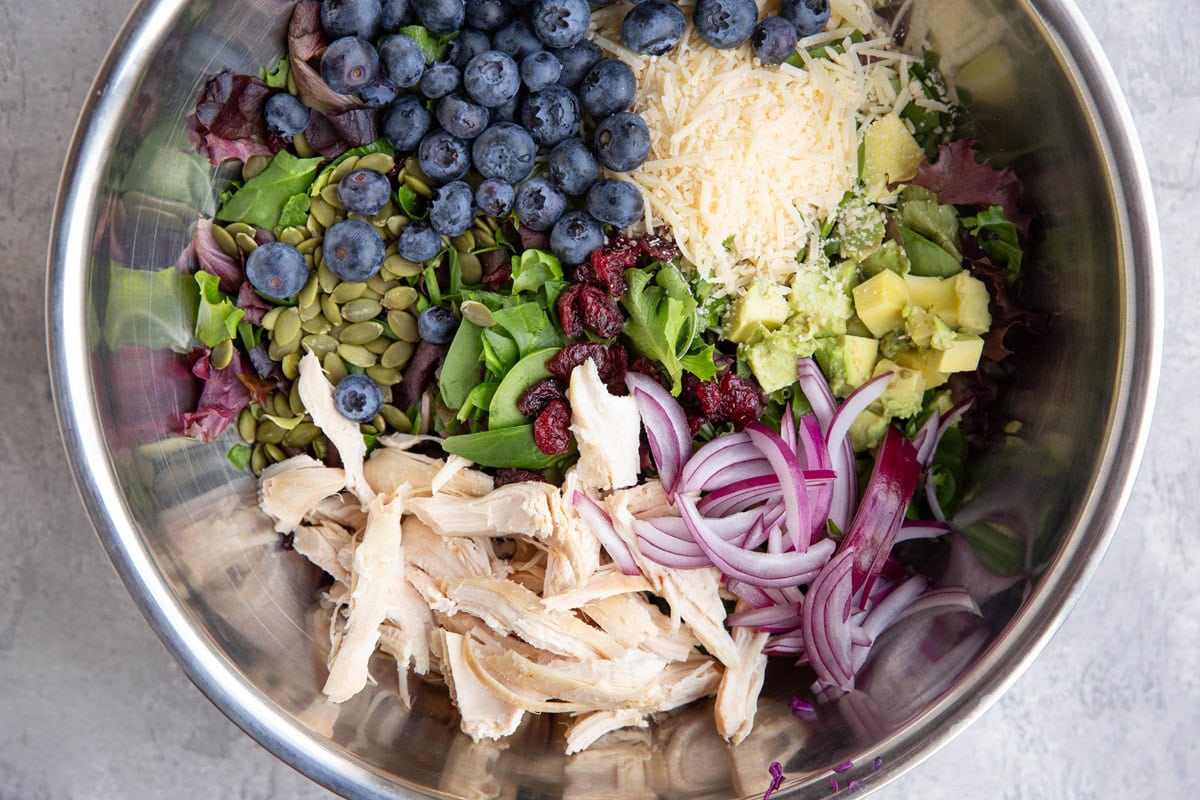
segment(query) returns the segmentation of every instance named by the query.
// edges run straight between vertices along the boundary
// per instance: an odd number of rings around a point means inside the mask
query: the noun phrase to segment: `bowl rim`
[[[89,363],[86,326],[88,253],[106,159],[117,136],[117,126],[148,63],[189,0],[140,0],[128,17],[105,58],[82,109],[64,162],[50,234],[45,304],[48,360],[55,409],[68,463],[89,518],[109,558],[151,628],[201,692],[237,726],[287,764],[328,789],[355,800],[427,796],[419,788],[385,776],[330,747],[271,702],[210,645],[157,568],[141,538],[105,446]],[[885,767],[862,781],[868,793],[893,781],[924,760],[994,704],[1041,652],[1082,594],[1108,548],[1133,487],[1148,438],[1160,374],[1162,331],[1161,249],[1150,176],[1128,105],[1105,54],[1074,0],[1025,0],[1032,20],[1041,27],[1084,100],[1103,151],[1116,210],[1121,251],[1121,349],[1116,392],[1095,481],[1078,514],[1074,531],[1087,530],[1089,535],[1069,535],[1050,570],[1012,620],[1003,647],[990,647],[956,688],[943,695],[921,715],[878,744]],[[829,777],[817,775],[804,784],[787,783],[781,798]]]

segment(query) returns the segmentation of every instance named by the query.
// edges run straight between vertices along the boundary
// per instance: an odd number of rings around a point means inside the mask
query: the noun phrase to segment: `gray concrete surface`
[[[8,184],[0,196],[0,251],[7,288],[0,296],[0,410],[0,800],[44,798],[326,798],[331,796],[281,764],[231,725],[190,685],[140,617],[101,551],[82,511],[58,444],[45,368],[41,310],[47,226],[58,172],[76,114],[95,70],[129,7],[129,0],[44,0],[35,4],[0,0],[0,159]],[[1192,277],[1200,244],[1193,189],[1200,181],[1200,31],[1193,0],[1080,0],[1130,97],[1155,182],[1165,244],[1167,339],[1158,417],[1145,464],[1119,534],[1080,604],[1037,662],[986,715],[916,770],[875,796],[885,799],[1040,798],[1192,797],[1200,790],[1195,734],[1200,727],[1200,591],[1197,492],[1200,487],[1200,428],[1179,421],[1200,391],[1200,342],[1195,334],[1200,287]]]

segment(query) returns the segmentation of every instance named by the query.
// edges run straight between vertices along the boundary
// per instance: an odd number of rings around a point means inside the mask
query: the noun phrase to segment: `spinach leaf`
[[[200,289],[200,300],[196,318],[195,335],[202,343],[211,348],[237,335],[238,324],[245,314],[226,296],[219,289],[220,278],[204,271],[198,271],[194,277]]]
[[[561,263],[558,258],[549,253],[531,248],[512,258],[513,295],[523,291],[535,292],[549,281],[561,281],[564,277]]]
[[[483,351],[481,328],[466,320],[462,320],[449,348],[440,373],[439,384],[442,401],[450,409],[457,410],[463,407],[470,393],[480,382],[480,362]]]
[[[504,376],[500,382],[489,404],[489,429],[496,429],[518,425],[528,421],[519,409],[519,400],[528,388],[536,383],[551,376],[545,364],[561,350],[556,347],[534,351],[517,362]]]
[[[490,375],[498,379],[505,375],[520,358],[520,353],[515,341],[495,328],[488,328],[483,330],[481,337],[482,350],[484,363]]]
[[[501,468],[545,469],[560,460],[564,456],[547,455],[538,448],[534,438],[532,423],[481,432],[448,437],[442,441],[442,447],[446,452],[462,456],[482,466]]]
[[[292,196],[309,188],[322,158],[298,159],[286,150],[280,150],[263,172],[248,181],[229,198],[217,213],[217,219],[228,222],[243,222],[267,229],[275,229],[283,208]]]
[[[1004,266],[1007,272],[1007,279],[1010,283],[1019,276],[1022,268],[1023,255],[1016,228],[1006,217],[1002,207],[993,205],[975,217],[964,218],[963,222],[977,239],[980,247],[1000,265]]]
[[[526,302],[511,308],[495,310],[493,315],[498,325],[508,332],[517,345],[520,357],[540,349],[560,346],[564,343],[544,308],[536,302]]]
[[[286,202],[281,212],[278,224],[280,228],[302,226],[306,224],[311,203],[310,197],[305,191],[294,195]]]
[[[479,383],[470,391],[457,415],[459,421],[464,421],[472,417],[478,412],[486,412],[498,387],[496,383]]]
[[[962,270],[961,263],[940,246],[909,228],[899,226],[904,242],[904,250],[910,262],[910,273],[918,276],[947,277],[954,275]]]
[[[397,201],[403,211],[410,219],[419,220],[424,219],[427,215],[427,210],[424,202],[420,196],[412,189],[406,185],[401,184],[397,190]]]
[[[681,274],[672,266],[664,265],[654,277],[646,270],[634,268],[626,270],[627,291],[619,299],[629,316],[623,330],[640,354],[657,362],[664,367],[672,382],[672,392],[677,395],[681,389],[682,367],[677,351],[681,334],[693,315],[696,305]]]

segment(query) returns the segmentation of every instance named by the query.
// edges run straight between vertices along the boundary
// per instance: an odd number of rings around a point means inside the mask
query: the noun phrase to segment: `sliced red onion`
[[[938,499],[936,491],[936,484],[930,478],[929,473],[926,473],[925,478],[924,490],[927,503],[931,513],[938,522],[945,523],[946,517]]]
[[[752,423],[747,425],[745,431],[755,445],[770,462],[779,481],[786,512],[786,527],[794,549],[799,552],[806,551],[812,538],[812,528],[807,489],[803,473],[794,450],[790,449],[781,437],[760,424]]]
[[[912,440],[918,451],[918,457],[924,466],[928,466],[936,447],[937,432],[941,419],[940,410],[935,408],[929,418]]]
[[[707,518],[721,517],[741,511],[765,501],[779,497],[779,483],[773,472],[768,476],[761,476],[740,481],[714,490],[699,501],[698,507]]]
[[[607,512],[588,496],[580,491],[574,491],[572,498],[572,503],[576,511],[596,536],[612,560],[625,575],[639,575],[640,571],[628,547],[617,533]]]
[[[769,773],[772,777],[768,787],[764,793],[762,800],[769,800],[774,793],[781,788],[784,778],[784,774],[780,762],[772,762],[769,767]]]
[[[764,608],[772,605],[776,602],[768,595],[766,590],[732,579],[727,578],[725,584],[729,591],[754,608]]]
[[[638,548],[643,555],[657,563],[667,567],[679,569],[693,569],[713,566],[707,556],[702,553],[698,555],[686,555],[661,548],[656,544],[638,535],[637,540]]]
[[[763,516],[763,510],[754,510],[734,514],[726,517],[708,520],[710,530],[722,539],[730,542],[743,540],[753,527]],[[634,521],[634,532],[646,535],[653,540],[660,533],[694,545],[694,541],[684,521],[679,517],[659,517]],[[655,533],[651,534],[647,533],[647,528],[655,528]]]
[[[834,415],[826,435],[827,446],[840,479],[835,483],[830,516],[841,530],[845,530],[852,516],[855,503],[857,477],[854,468],[854,458],[848,434],[851,425],[857,417],[882,395],[892,378],[892,373],[888,372],[869,380],[856,390],[843,402]],[[837,455],[848,452],[850,456],[838,464]],[[840,522],[838,516],[844,513],[844,517]]]
[[[837,405],[827,381],[814,360],[810,357],[798,359],[798,379],[801,390],[818,420],[823,431],[828,432]]]
[[[948,533],[953,529],[945,522],[905,520],[902,524],[893,544],[918,539],[935,538]]]
[[[798,587],[793,586],[789,587],[773,588],[764,590],[766,595],[770,598],[772,602],[783,605],[790,604],[799,604],[803,602],[804,594]]]
[[[735,612],[727,617],[727,621],[730,626],[745,627],[754,627],[771,632],[785,632],[794,630],[801,625],[799,606],[794,605],[787,606],[772,606]]]
[[[893,623],[922,612],[935,611],[942,613],[953,611],[967,612],[979,616],[981,612],[978,606],[965,589],[961,587],[946,587],[928,591],[923,594],[897,614]]]
[[[917,574],[897,586],[867,614],[862,624],[862,629],[873,639],[878,638],[896,618],[902,612],[928,588],[928,579]]]
[[[701,549],[691,538],[689,533],[684,528],[678,535],[671,523],[678,522],[682,529],[682,521],[678,518],[661,518],[654,520],[636,520],[632,526],[640,545],[648,543],[655,549],[676,555],[703,559],[707,564],[707,557]]]
[[[785,406],[780,425],[780,431],[779,435],[793,453],[798,453],[796,421],[793,416],[790,401]]]
[[[848,691],[853,687],[850,629],[847,623],[852,586],[854,551],[850,548],[844,548],[827,562],[811,585],[801,609],[802,623],[801,629],[808,657],[821,683],[838,687]]]
[[[721,485],[751,476],[758,473],[743,473],[740,478],[724,478],[729,472],[747,463],[753,463],[758,467],[762,467],[763,455],[749,440],[718,448],[705,452],[716,442],[720,442],[723,436],[705,445],[684,467],[678,486],[679,490],[691,492],[716,489]]]
[[[628,372],[626,382],[641,415],[651,452],[663,486],[669,496],[674,493],[684,464],[691,455],[692,437],[685,413],[677,400],[655,380],[635,372]]]
[[[720,470],[706,476],[702,470],[697,477],[683,487],[685,491],[712,491],[730,483],[766,476],[773,476],[775,473],[768,459],[761,457],[761,452],[754,450],[755,457],[721,466]],[[698,487],[694,484],[700,480],[700,476],[704,476],[703,482]],[[709,461],[710,465],[715,462]]]
[[[797,438],[798,456],[802,455],[805,468],[805,476],[810,488],[809,492],[814,536],[824,527],[829,516],[837,473],[833,468],[833,463],[816,415],[807,415],[800,419]],[[826,473],[831,477],[828,482],[816,480],[816,475]]]
[[[804,639],[802,635],[794,632],[772,637],[764,648],[764,652],[770,655],[802,655],[806,653]]]

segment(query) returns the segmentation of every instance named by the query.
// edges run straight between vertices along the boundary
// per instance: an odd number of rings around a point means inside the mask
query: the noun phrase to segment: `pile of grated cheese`
[[[631,66],[639,86],[633,110],[644,117],[651,131],[651,154],[644,165],[624,175],[642,188],[646,203],[646,227],[669,224],[685,258],[705,277],[732,295],[759,276],[784,284],[802,266],[796,259],[857,180],[860,134],[870,122],[910,101],[908,68],[913,59],[892,46],[863,0],[834,0],[831,24],[825,32],[800,41],[805,67],[765,66],[752,55],[749,45],[725,51],[708,46],[690,26],[691,3],[680,3],[689,22],[688,33],[675,49],[661,57],[640,56],[621,46],[619,30],[624,4],[596,11],[592,38],[602,49]],[[847,51],[828,59],[807,59],[807,48],[840,43]],[[868,42],[852,43],[848,39],[856,28],[871,36]]]

